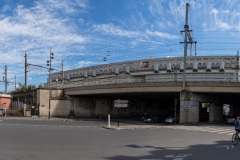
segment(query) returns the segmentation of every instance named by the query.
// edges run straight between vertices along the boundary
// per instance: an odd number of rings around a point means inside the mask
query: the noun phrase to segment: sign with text
[[[114,107],[128,107],[128,100],[118,100],[120,99],[114,101]]]
[[[114,103],[114,107],[128,107],[128,104],[122,104]]]
[[[128,103],[128,100],[123,100],[117,99],[119,100],[114,100],[114,103],[119,103],[124,104]]]

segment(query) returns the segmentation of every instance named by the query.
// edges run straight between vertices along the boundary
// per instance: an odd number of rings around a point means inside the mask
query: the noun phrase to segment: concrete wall
[[[39,104],[39,116],[47,117],[49,112],[49,90],[39,89],[37,91],[37,104]]]
[[[75,116],[78,117],[90,117],[94,115],[94,105],[95,101],[94,99],[82,98],[74,98],[76,99],[71,99],[70,102],[71,102],[70,105],[70,109],[74,110]]]
[[[71,103],[70,102],[69,100],[51,100],[51,116],[56,117],[65,117],[69,116]]]

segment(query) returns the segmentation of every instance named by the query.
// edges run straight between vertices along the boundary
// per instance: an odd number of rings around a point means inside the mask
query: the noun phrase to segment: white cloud
[[[52,12],[54,12],[58,11],[63,12],[69,14],[74,14],[80,11],[80,12],[84,12],[87,7],[88,9],[87,4],[88,4],[87,0],[70,0],[72,1],[66,0],[45,0],[38,2],[37,5],[38,8],[43,7]]]
[[[84,67],[91,65],[92,64],[96,64],[94,62],[88,61],[82,61],[78,62],[78,67],[81,67],[79,68]]]
[[[148,30],[146,30],[146,33],[151,36],[155,36],[160,38],[173,39],[177,39],[178,37],[174,35],[162,32],[157,31],[153,32]]]
[[[172,28],[178,28],[180,24],[182,24],[185,14],[185,1],[181,0],[182,1],[167,1],[151,0],[153,1],[149,1],[149,4],[148,9],[150,13],[150,14],[154,20],[154,23],[158,24],[158,27],[161,29],[167,29],[171,27]]]
[[[49,57],[49,49],[51,48],[57,54],[62,54],[54,57],[53,66],[64,58],[64,53],[68,52],[67,49],[74,45],[80,45],[85,44],[88,40],[88,38],[79,34],[75,22],[71,20],[71,15],[76,14],[83,13],[87,7],[87,1],[83,0],[74,0],[70,1],[64,0],[44,0],[42,1],[35,1],[33,6],[28,8],[22,5],[10,6],[7,5],[3,6],[0,12],[0,49],[2,65],[8,65],[9,71],[9,80],[16,74],[18,80],[24,76],[24,54],[26,49],[28,53],[32,53],[28,57],[28,63],[37,64],[43,66],[47,66],[46,63]],[[40,72],[39,68],[33,69],[30,65],[28,75],[31,76],[35,74],[40,74],[45,76],[46,72],[45,70]],[[0,67],[0,72],[3,72],[4,67]],[[84,21],[80,17],[79,21]],[[34,78],[32,80],[37,81]]]
[[[233,28],[235,28],[234,24],[230,24],[234,21],[234,18],[229,11],[230,10],[223,10],[225,9],[219,10],[214,8],[210,11],[210,15],[213,15],[212,16],[212,17],[210,16],[211,19],[210,23],[212,24],[211,30],[219,30],[224,31],[229,30]]]
[[[210,14],[213,14],[215,16],[219,14],[219,11],[217,9],[213,8],[210,12]]]
[[[218,22],[218,28],[221,30],[228,30],[232,29],[232,26],[225,22],[219,21]]]
[[[53,4],[59,1],[48,0],[50,1],[44,0],[42,3],[40,2],[35,3],[35,6],[31,8],[24,8],[24,6],[20,5],[12,9],[13,15],[10,16],[6,15],[0,19],[0,24],[1,28],[0,33],[1,34],[0,43],[4,45],[1,52],[9,52],[9,56],[14,52],[20,52],[16,50],[22,51],[23,49],[26,50],[32,49],[31,46],[36,48],[41,47],[41,48],[60,47],[77,43],[81,44],[87,41],[88,39],[76,33],[75,26],[69,23],[68,19],[65,19],[60,16],[56,15],[56,12],[52,12],[51,9],[49,11],[49,7],[54,7]],[[60,8],[60,6],[64,7],[68,1],[64,1],[64,6],[63,2],[56,7]],[[82,6],[79,0],[79,5],[82,7],[87,7],[82,4]],[[71,2],[69,6],[74,6]],[[8,49],[3,51],[4,48],[9,48]],[[6,10],[7,6],[3,9]],[[9,50],[10,47],[13,50]]]
[[[99,25],[93,25],[94,30],[100,32],[104,32],[106,34],[114,35],[119,36],[132,38],[131,37],[141,36],[139,35],[142,35],[137,32],[124,30],[119,27],[115,26],[112,24],[101,24]]]

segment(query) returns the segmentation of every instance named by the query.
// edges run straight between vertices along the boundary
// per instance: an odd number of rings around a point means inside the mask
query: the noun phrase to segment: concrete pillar
[[[233,105],[230,105],[229,108],[230,109],[229,112],[230,115],[233,115],[234,111],[234,109]]]
[[[183,123],[187,123],[188,121],[188,110],[186,109],[184,109],[184,105],[189,103],[190,98],[189,97],[189,93],[185,91],[182,91],[180,94],[180,121],[178,122]]]
[[[222,112],[222,107],[221,105],[212,103],[210,106],[209,111],[209,122],[222,122],[222,114],[223,110]]]
[[[180,123],[189,123],[198,122],[199,120],[199,101],[197,101],[197,94],[195,94],[191,92],[186,91],[182,91],[180,95]]]
[[[182,91],[180,95],[180,123],[190,123],[199,122],[199,101],[196,99],[198,99],[198,95],[191,92],[186,91]]]

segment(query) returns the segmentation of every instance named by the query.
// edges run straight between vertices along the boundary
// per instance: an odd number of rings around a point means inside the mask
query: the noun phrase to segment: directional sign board
[[[128,102],[128,100],[123,100],[117,99],[119,100],[114,100],[114,104],[115,103],[127,104]]]
[[[122,104],[114,103],[114,107],[128,107],[128,104]]]
[[[120,99],[114,101],[114,107],[128,107],[128,100],[118,100]]]

